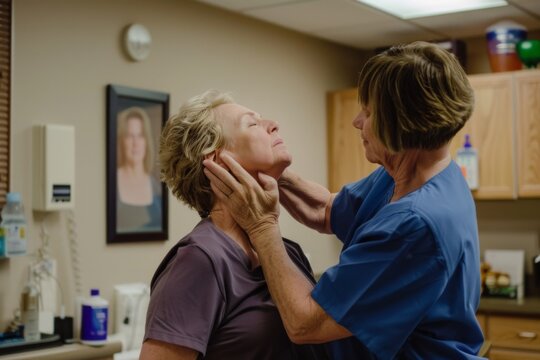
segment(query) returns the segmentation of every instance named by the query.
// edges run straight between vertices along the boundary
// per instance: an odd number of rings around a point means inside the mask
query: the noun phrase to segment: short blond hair
[[[386,148],[393,152],[398,152],[404,149],[436,149],[449,142],[470,117],[474,104],[474,94],[465,72],[455,57],[437,45],[425,42],[415,42],[408,45],[395,46],[369,59],[361,71],[359,78],[359,103],[370,110],[374,134]]]
[[[159,157],[162,181],[166,183],[174,196],[196,210],[203,217],[207,217],[214,203],[214,196],[208,180],[203,171],[204,167],[202,163],[206,155],[224,147],[225,141],[222,128],[216,119],[215,108],[223,104],[235,103],[230,95],[214,90],[209,90],[202,94],[191,98],[181,106],[177,114],[172,115],[168,120],[162,132],[160,142]]]
[[[143,135],[146,144],[145,148],[144,167],[145,172],[149,174],[152,170],[154,165],[154,142],[151,130],[150,119],[146,111],[140,107],[130,107],[118,113],[117,128],[117,167],[121,167],[125,164],[126,158],[123,145],[123,138],[127,135],[128,129],[128,123],[130,119],[136,119],[141,121]]]

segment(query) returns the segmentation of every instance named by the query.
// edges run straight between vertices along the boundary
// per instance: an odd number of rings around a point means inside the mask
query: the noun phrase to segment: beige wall
[[[76,135],[76,205],[74,211],[78,241],[79,263],[84,294],[92,287],[100,287],[105,298],[112,301],[113,285],[128,282],[149,282],[156,267],[168,249],[198,222],[197,214],[170,197],[169,209],[170,241],[107,245],[105,240],[106,222],[105,210],[106,156],[105,86],[110,83],[171,93],[171,111],[175,111],[184,100],[209,88],[231,91],[237,101],[281,122],[281,132],[294,157],[293,168],[307,177],[326,184],[325,91],[354,86],[361,61],[360,52],[305,36],[200,4],[179,0],[91,0],[15,0],[14,5],[11,190],[21,191],[29,223],[29,252],[34,253],[40,244],[40,226],[49,233],[53,256],[58,260],[59,276],[70,313],[74,291],[68,237],[67,212],[44,214],[31,211],[31,128],[33,124],[54,123],[75,125]],[[334,239],[305,229],[282,213],[282,234],[298,241],[310,255],[316,271],[322,271],[337,260],[339,247]],[[0,324],[8,321],[17,305],[27,269],[32,256],[0,261]],[[145,62],[131,63],[123,55],[120,44],[122,29],[131,22],[140,22],[150,30],[153,38],[151,55]]]

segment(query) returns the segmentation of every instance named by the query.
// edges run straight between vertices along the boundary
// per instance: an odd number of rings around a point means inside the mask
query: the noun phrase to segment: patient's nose
[[[277,121],[271,120],[265,120],[267,128],[267,129],[269,133],[276,132],[279,130],[279,124]]]

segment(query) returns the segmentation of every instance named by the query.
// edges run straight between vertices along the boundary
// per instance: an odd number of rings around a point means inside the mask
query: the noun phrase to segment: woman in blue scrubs
[[[336,194],[287,170],[278,181],[260,172],[257,179],[249,175],[229,156],[221,156],[228,170],[211,161],[205,161],[206,171],[217,197],[226,202],[236,220],[245,230],[258,254],[273,298],[276,303],[288,334],[295,343],[316,343],[348,338],[335,353],[335,359],[475,359],[484,339],[475,317],[480,295],[480,258],[474,201],[459,167],[452,161],[449,149],[450,141],[470,117],[474,102],[473,91],[462,68],[453,55],[435,45],[423,42],[417,42],[407,45],[394,47],[369,59],[360,73],[359,86],[360,112],[352,124],[360,131],[367,160],[382,165],[366,178],[346,186]],[[326,271],[314,288],[288,258],[282,243],[278,220],[280,203],[300,222],[321,232],[334,234],[344,243],[339,263]]]

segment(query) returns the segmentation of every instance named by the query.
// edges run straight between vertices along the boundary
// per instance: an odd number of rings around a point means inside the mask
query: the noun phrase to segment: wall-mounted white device
[[[75,159],[75,131],[74,126],[51,124],[33,126],[33,210],[46,211],[68,209],[74,207]]]

